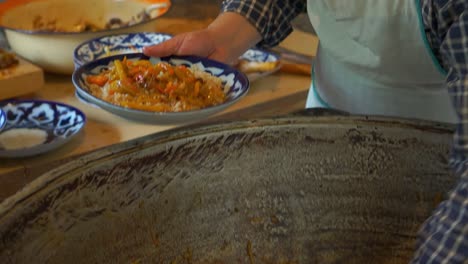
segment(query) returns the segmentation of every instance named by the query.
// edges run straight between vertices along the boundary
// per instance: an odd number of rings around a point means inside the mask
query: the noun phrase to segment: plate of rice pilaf
[[[128,119],[145,122],[168,123],[193,122],[207,117],[223,110],[245,96],[249,89],[249,81],[245,74],[230,66],[208,59],[192,56],[173,56],[161,58],[149,57],[141,53],[130,53],[111,56],[95,60],[80,67],[74,72],[72,79],[80,99],[96,105],[107,111]]]

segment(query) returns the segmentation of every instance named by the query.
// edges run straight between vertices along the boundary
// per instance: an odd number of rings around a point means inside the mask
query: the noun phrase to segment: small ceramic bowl
[[[0,131],[2,130],[6,123],[6,116],[5,112],[1,109],[0,110]]]
[[[193,56],[173,56],[162,58],[151,58],[141,53],[133,53],[129,54],[123,54],[106,57],[93,61],[80,67],[73,73],[72,80],[76,88],[76,92],[79,95],[79,99],[98,106],[105,110],[125,118],[146,123],[169,123],[196,122],[223,110],[237,102],[248,93],[250,85],[249,81],[246,75],[232,67],[215,61]],[[145,59],[149,60],[154,64],[161,61],[167,62],[173,65],[178,65],[195,66],[199,69],[218,77],[222,80],[227,100],[223,103],[218,105],[196,110],[181,112],[157,112],[138,110],[119,106],[108,102],[94,96],[91,92],[86,80],[87,76],[97,74],[111,66],[116,59],[121,60],[125,58],[133,61]]]
[[[80,132],[86,123],[86,116],[78,109],[68,105],[56,102],[37,100],[9,100],[0,102],[0,108],[4,111],[6,120],[4,128],[0,132],[0,158],[11,158],[35,156],[52,150],[57,148],[68,142]]]
[[[85,42],[76,47],[74,51],[74,61],[75,69],[87,63],[103,57],[120,54],[133,53],[142,52],[143,47],[158,44],[172,38],[172,35],[160,33],[146,32],[139,33],[133,33],[113,35],[99,37]]]
[[[244,53],[239,59],[241,60],[245,60],[249,62],[263,63],[268,62],[272,62],[276,64],[276,67],[272,69],[267,71],[263,71],[247,73],[248,78],[251,82],[271,74],[276,72],[280,69],[281,65],[280,60],[280,56],[274,53],[261,49],[255,48],[251,48]]]
[[[138,32],[154,31],[157,23],[157,18],[168,12],[171,4],[171,0],[35,0],[5,0],[0,2],[0,27],[4,27],[7,40],[12,50],[20,56],[32,62],[46,71],[63,74],[70,74],[74,71],[73,55],[74,49],[83,42],[104,35]],[[91,28],[95,26],[92,30],[81,31],[81,28]]]

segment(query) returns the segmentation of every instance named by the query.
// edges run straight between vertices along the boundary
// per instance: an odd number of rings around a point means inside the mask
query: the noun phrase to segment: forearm
[[[146,47],[143,50],[146,55],[151,56],[161,57],[173,55],[192,55],[204,57],[226,63],[232,63],[236,62],[240,55],[260,41],[261,37],[254,26],[253,26],[241,15],[234,13],[223,13],[218,16],[207,28],[200,30],[179,34],[168,40],[159,44]]]
[[[192,55],[204,57],[226,63],[235,63],[238,59],[245,51],[259,43],[267,41],[270,45],[274,45],[287,36],[291,29],[289,22],[294,16],[305,8],[305,0],[226,0],[223,4],[222,12],[207,28],[195,31],[179,34],[168,40],[158,44],[145,47],[143,51],[146,55],[150,56],[161,57],[173,55]]]
[[[239,14],[247,19],[257,30],[261,36],[261,40],[258,45],[265,47],[271,47],[276,45],[288,36],[293,30],[291,22],[299,13],[307,11],[306,10],[307,1],[303,0],[224,0],[221,12],[229,12]]]
[[[237,57],[243,54],[248,49],[256,45],[261,39],[261,35],[257,30],[246,18],[239,14],[230,12],[226,12],[219,15],[207,28],[216,43],[216,46],[226,48],[228,53]]]

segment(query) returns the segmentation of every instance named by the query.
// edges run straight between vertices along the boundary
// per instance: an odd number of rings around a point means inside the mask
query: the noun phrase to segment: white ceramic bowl
[[[0,131],[2,130],[6,123],[6,114],[1,108],[0,110]]]
[[[76,47],[87,40],[106,35],[135,32],[154,31],[156,27],[157,18],[169,11],[171,0],[46,0],[7,0],[0,2],[0,25],[4,28],[7,40],[12,50],[19,55],[41,67],[46,71],[64,74],[70,74],[74,71],[73,54]],[[119,28],[103,30],[82,32],[72,32],[77,23],[84,21],[92,23],[102,28],[113,18],[118,18],[123,21],[130,21],[134,19],[134,23]],[[63,28],[62,32],[52,32],[34,30],[34,22],[39,16],[43,22],[50,22],[56,20],[57,27]],[[142,21],[135,17],[145,10],[148,10],[149,18]],[[157,4],[163,4],[165,8],[150,9]]]
[[[84,128],[86,121],[86,115],[78,109],[72,106],[57,102],[38,100],[7,100],[0,102],[0,108],[6,113],[5,118],[6,123],[0,134],[0,158],[15,158],[35,156],[58,148],[68,142],[77,135]],[[37,141],[37,131],[43,137],[43,141],[36,144],[31,144],[31,141]],[[2,146],[1,141],[7,142],[10,147]],[[18,147],[19,142],[27,145],[22,147]],[[31,133],[32,129],[36,133]]]
[[[173,56],[162,58],[149,57],[141,53],[130,53],[110,56],[98,59],[79,67],[72,75],[72,80],[76,88],[77,97],[81,100],[99,107],[112,113],[131,120],[147,123],[172,124],[185,122],[190,123],[202,120],[223,110],[237,102],[247,94],[250,87],[250,83],[246,75],[232,67],[213,60],[192,56]],[[207,72],[221,79],[224,87],[224,91],[226,95],[226,101],[221,104],[196,110],[180,112],[158,112],[133,109],[119,106],[103,100],[95,96],[90,92],[90,88],[86,81],[87,76],[97,74],[110,67],[116,59],[121,60],[125,58],[134,61],[144,59],[156,63],[163,61],[167,62],[173,65],[178,65],[195,66],[200,70]]]
[[[85,42],[76,47],[74,54],[74,59],[75,69],[76,69],[85,64],[100,58],[108,56],[129,53],[135,53],[142,52],[143,47],[158,44],[172,38],[172,35],[154,32],[141,32],[139,33],[130,33],[105,36],[99,37]]]
[[[143,52],[143,47],[160,43],[173,37],[169,34],[142,32],[140,33],[133,33],[102,36],[85,42],[76,47],[74,54],[74,58],[75,70],[85,64],[107,56],[112,55],[131,53],[139,53]],[[278,62],[277,66],[269,71],[255,72],[250,72],[246,74],[251,82],[278,71],[280,67],[279,61],[280,59],[278,55],[268,51],[256,48],[250,48],[238,59],[256,63]],[[106,47],[110,54],[107,54]]]

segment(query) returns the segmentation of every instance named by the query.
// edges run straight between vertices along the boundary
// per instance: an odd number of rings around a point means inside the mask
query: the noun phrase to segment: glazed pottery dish
[[[93,61],[82,66],[73,73],[72,79],[81,100],[85,100],[119,116],[133,120],[152,123],[169,123],[192,122],[198,121],[223,110],[240,100],[249,90],[249,81],[245,74],[230,66],[215,61],[193,56],[175,56],[160,58],[152,58],[140,53],[130,53],[110,56]]]
[[[248,77],[250,81],[254,81],[266,76],[274,73],[278,71],[281,67],[280,56],[272,52],[257,48],[251,48],[244,53],[239,59],[237,64],[235,66],[241,71],[245,73]]]
[[[130,53],[135,53],[142,52],[143,47],[158,44],[171,38],[172,35],[154,32],[142,32],[138,33],[131,33],[111,35],[95,38],[78,45],[74,51],[74,61],[75,69],[87,63],[106,56]]]
[[[171,38],[171,35],[160,33],[143,32],[141,33],[134,33],[111,35],[99,37],[85,42],[76,47],[74,54],[74,61],[75,69],[87,63],[100,58],[112,55],[131,53],[138,53],[143,51],[143,47],[161,43]],[[254,81],[260,78],[278,71],[280,67],[280,59],[277,54],[261,49],[255,48],[251,48],[244,53],[238,60],[235,67],[245,73],[250,81]]]
[[[0,131],[2,130],[6,123],[6,116],[5,112],[1,109],[0,110]]]
[[[81,111],[71,106],[65,104],[54,102],[38,100],[9,100],[0,102],[0,107],[4,113],[5,125],[0,131],[0,158],[14,158],[35,156],[58,148],[68,142],[80,132],[86,123],[86,117]],[[3,116],[0,113],[0,124]]]
[[[70,74],[74,71],[73,58],[74,49],[82,42],[104,35],[137,32],[154,31],[157,19],[168,11],[171,4],[170,0],[101,0],[97,1],[91,0],[8,0],[0,2],[0,26],[4,28],[7,40],[13,51],[19,55],[50,72]]]

